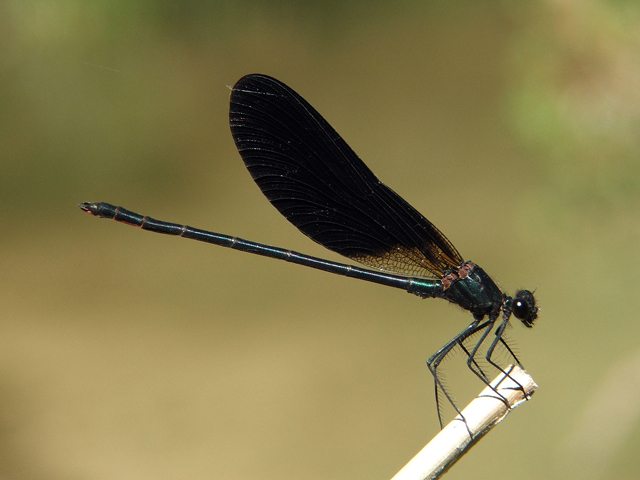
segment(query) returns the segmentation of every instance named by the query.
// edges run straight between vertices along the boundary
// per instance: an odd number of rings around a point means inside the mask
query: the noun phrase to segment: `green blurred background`
[[[23,0],[0,2],[0,478],[15,479],[389,479],[438,431],[431,381],[424,361],[471,320],[470,314],[442,301],[418,299],[403,292],[207,245],[155,235],[84,215],[76,206],[81,201],[107,201],[156,217],[340,260],[299,233],[263,197],[241,163],[228,129],[229,86],[246,73],[266,73],[291,85],[325,116],[377,175],[443,230],[464,256],[485,268],[510,294],[520,287],[535,289],[542,313],[531,332],[515,322],[509,335],[540,388],[533,401],[519,408],[450,472],[448,479],[489,478],[638,478],[640,438],[640,278],[634,274],[640,259],[640,6],[631,1],[305,1]],[[468,384],[460,399],[463,404],[482,388],[455,358],[449,375]]]

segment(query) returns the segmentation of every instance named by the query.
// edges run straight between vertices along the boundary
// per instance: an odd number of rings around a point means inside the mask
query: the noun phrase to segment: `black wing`
[[[280,81],[264,75],[253,74],[241,78],[233,88],[230,101],[230,127],[237,147],[252,177],[270,202],[295,226],[314,241],[335,252],[374,268],[391,273],[410,276],[441,276],[444,271],[457,268],[462,260],[456,249],[435,226],[392,190],[380,181],[320,114],[298,94]]]

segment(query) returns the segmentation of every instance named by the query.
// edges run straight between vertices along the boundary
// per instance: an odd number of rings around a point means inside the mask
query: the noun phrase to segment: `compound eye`
[[[530,313],[530,307],[527,302],[517,298],[514,302],[512,311],[515,317],[521,320],[527,319]]]

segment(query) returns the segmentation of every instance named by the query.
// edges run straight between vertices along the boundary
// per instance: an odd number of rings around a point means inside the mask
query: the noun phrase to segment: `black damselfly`
[[[439,422],[442,428],[441,393],[458,413],[462,415],[443,383],[437,368],[453,349],[460,347],[466,356],[468,368],[488,386],[489,378],[479,360],[481,347],[485,344],[484,359],[497,370],[507,373],[491,358],[497,346],[504,347],[509,357],[521,364],[503,336],[512,313],[527,327],[532,327],[538,312],[532,291],[520,290],[512,297],[503,293],[485,271],[470,261],[464,261],[454,246],[435,226],[392,190],[380,181],[320,114],[298,94],[280,81],[264,75],[253,74],[241,78],[232,89],[230,104],[230,127],[238,150],[249,172],[268,200],[300,231],[326,248],[367,266],[369,269],[329,261],[288,250],[177,224],[160,221],[105,203],[82,203],[79,208],[95,216],[112,219],[150,231],[179,236],[291,262],[337,274],[403,289],[422,298],[442,298],[472,312],[474,321],[426,361],[434,379]],[[487,340],[499,316],[502,317],[491,339]]]

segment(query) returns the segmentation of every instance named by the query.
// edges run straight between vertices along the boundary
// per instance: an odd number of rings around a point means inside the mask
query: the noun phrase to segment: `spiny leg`
[[[441,429],[444,427],[442,416],[441,405],[439,391],[441,391],[444,396],[464,422],[470,436],[473,436],[460,409],[457,406],[445,387],[439,375],[437,370],[440,364],[446,357],[456,346],[461,344],[470,336],[484,329],[489,328],[493,325],[493,321],[487,321],[482,323],[477,319],[467,327],[459,334],[446,344],[431,357],[427,360],[427,365],[434,378],[436,403],[438,412],[438,417]]]
[[[486,323],[487,327],[482,334],[480,338],[476,343],[474,347],[468,355],[467,365],[471,371],[487,385],[490,385],[490,380],[478,366],[476,359],[477,354],[482,345],[485,341],[488,335],[492,330],[493,324],[494,326],[495,319],[489,319]],[[478,367],[477,371],[474,366]]]
[[[467,361],[467,365],[470,370],[487,385],[490,385],[490,380],[479,365],[476,360],[477,353],[479,349],[484,342],[489,333],[492,329],[495,319],[490,318],[485,324],[487,327],[482,334],[480,338],[476,343],[474,347],[470,352],[465,348],[465,352],[468,358]]]
[[[472,362],[474,366],[477,370],[484,378],[488,378],[480,365],[476,361],[472,356],[471,352],[467,348],[464,344],[464,343],[460,342],[459,345],[462,351],[464,352],[468,359],[473,358],[473,361]]]
[[[491,386],[489,378],[481,371],[476,371],[472,365],[478,365],[475,358],[482,345],[491,331],[496,318],[490,319],[487,323],[491,324],[483,333],[473,349],[467,361],[467,365],[471,371],[489,387],[490,387],[507,408],[510,408],[508,401],[504,396],[497,391],[497,389]],[[505,375],[511,378],[505,371],[494,362],[492,361],[491,356],[499,339],[501,339],[509,317],[503,318],[503,321],[496,331],[496,339],[493,340],[489,348],[485,357],[489,364]],[[511,352],[510,348],[507,349]]]
[[[513,359],[517,365],[524,369],[524,368],[516,355],[501,334],[499,341]]]
[[[509,372],[507,372],[496,363],[493,361],[492,356],[495,349],[498,343],[501,343],[520,367],[522,366],[517,357],[504,339],[503,335],[510,317],[510,313],[507,315],[503,315],[503,320],[501,324],[495,332],[495,337],[487,351],[485,359],[494,367],[505,375],[505,378],[509,378],[517,385],[517,389],[521,391],[526,398],[528,395],[523,386],[509,375]]]

